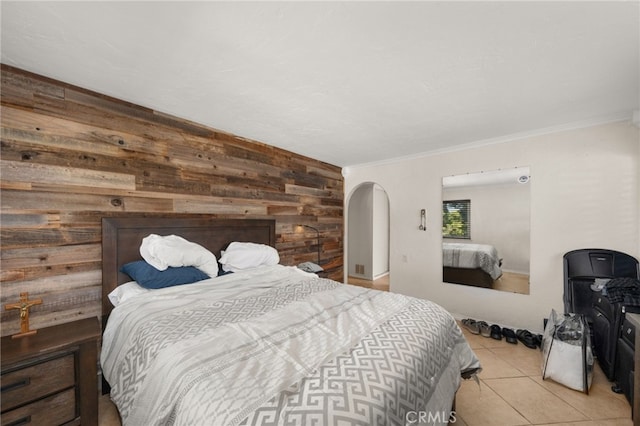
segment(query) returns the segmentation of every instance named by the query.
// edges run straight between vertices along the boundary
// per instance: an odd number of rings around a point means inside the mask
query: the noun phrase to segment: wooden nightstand
[[[35,335],[14,339],[9,336],[1,338],[1,425],[20,425],[29,423],[39,425],[98,425],[98,415],[97,342],[100,338],[100,326],[97,318],[90,318],[73,322],[41,329]]]

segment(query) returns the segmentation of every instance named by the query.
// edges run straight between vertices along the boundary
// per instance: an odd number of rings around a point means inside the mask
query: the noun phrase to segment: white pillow
[[[136,296],[150,292],[152,290],[145,288],[141,286],[135,281],[131,281],[121,285],[117,287],[108,294],[108,298],[114,307],[118,305],[126,300]]]
[[[276,249],[267,245],[254,243],[236,242],[232,242],[222,254],[220,261],[223,271],[229,271],[236,272],[265,265],[275,265],[279,263],[279,255]]]
[[[154,234],[150,234],[142,240],[140,248],[140,253],[144,260],[158,270],[163,271],[170,267],[193,266],[199,269],[211,277],[216,277],[218,272],[218,264],[215,255],[205,248],[198,244],[189,241],[179,236],[174,235],[162,236]]]

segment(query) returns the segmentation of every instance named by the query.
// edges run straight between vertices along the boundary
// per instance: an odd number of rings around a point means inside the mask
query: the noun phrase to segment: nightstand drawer
[[[60,425],[76,419],[75,390],[72,388],[49,397],[16,409],[6,412],[2,414],[1,422],[2,426],[16,425],[41,425],[45,426],[52,425]]]
[[[1,412],[1,424],[18,425],[22,422],[29,425],[54,424],[98,426],[98,401],[97,356],[98,342],[100,338],[100,324],[97,318],[87,318],[40,329],[35,334],[19,338],[4,335],[1,340]],[[30,423],[25,422],[30,418]]]
[[[7,373],[2,375],[1,408],[3,412],[10,409],[64,389],[74,386],[75,382],[74,365],[74,355],[66,355],[66,356],[44,361],[25,368]]]

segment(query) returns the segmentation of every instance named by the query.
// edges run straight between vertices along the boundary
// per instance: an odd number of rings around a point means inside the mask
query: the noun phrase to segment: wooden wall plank
[[[0,81],[2,82],[0,87],[4,96],[4,90],[9,89],[15,89],[25,92],[23,93],[44,94],[53,97],[61,98],[64,97],[64,87],[56,83],[49,79],[41,78],[33,74],[25,73],[3,73]]]
[[[66,119],[49,116],[28,110],[17,109],[5,104],[0,118],[2,125],[2,140],[21,141],[54,146],[60,149],[75,149],[81,152],[90,152],[98,154],[116,156],[127,156],[123,148],[132,149],[139,152],[152,154],[158,150],[151,141],[120,131],[87,125]]]
[[[95,243],[101,241],[101,230],[97,224],[92,228],[80,227],[70,227],[55,229],[28,229],[2,228],[0,234],[2,248],[14,248],[37,247],[58,246]]]
[[[22,290],[45,301],[33,309],[31,317],[32,325],[38,328],[98,315],[101,309],[101,218],[126,214],[143,217],[157,213],[181,216],[198,214],[234,218],[271,218],[276,220],[276,246],[283,264],[292,265],[317,258],[315,233],[298,232],[295,225],[301,222],[317,227],[322,235],[322,264],[333,279],[343,280],[343,180],[340,168],[251,140],[1,64],[0,102],[2,106],[0,140],[0,260],[2,264],[0,275],[1,302],[16,299]],[[19,326],[16,314],[0,310],[0,322],[2,335],[13,334]]]
[[[298,185],[290,184],[286,184],[285,192],[289,194],[302,195],[312,196],[318,198],[333,198],[340,199],[342,196],[342,192],[338,191],[329,190],[322,188],[316,188]]]
[[[174,209],[176,212],[189,213],[197,213],[223,215],[230,215],[253,216],[259,215],[263,216],[267,214],[267,206],[245,204],[241,203],[212,203],[208,201],[182,200],[175,200],[175,205]]]
[[[9,181],[40,183],[45,183],[57,185],[74,185],[100,187],[123,189],[135,189],[135,177],[130,175],[102,171],[98,172],[96,171],[79,168],[45,165],[23,162],[0,160],[0,173],[3,179]]]
[[[173,207],[172,199],[160,199],[124,196],[94,195],[83,193],[75,195],[64,191],[58,193],[33,191],[25,192],[10,190],[4,190],[0,196],[2,212],[6,212],[14,209],[29,210],[51,210],[64,211],[72,204],[75,210],[90,210],[128,212],[133,211],[155,211],[160,212],[165,211],[170,212]]]
[[[2,270],[10,269],[44,267],[48,267],[56,265],[62,265],[78,263],[79,261],[88,262],[96,262],[101,260],[101,244],[84,244],[80,245],[45,247],[33,247],[13,249],[2,249],[0,252],[0,260],[2,263]]]
[[[50,220],[47,214],[9,214],[0,214],[0,222],[1,226],[6,227],[16,228],[35,227],[50,227]]]
[[[101,268],[101,261],[95,261],[97,262],[79,263],[75,263],[71,262],[63,265],[46,266],[20,269],[14,270],[9,270],[3,269],[0,275],[2,282],[9,281],[31,280],[31,279],[56,276],[95,270]]]

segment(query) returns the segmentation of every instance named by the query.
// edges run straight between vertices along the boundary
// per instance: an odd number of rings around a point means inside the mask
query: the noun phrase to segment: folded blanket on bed
[[[151,234],[143,239],[139,250],[142,257],[145,261],[157,269],[163,271],[170,267],[194,266],[211,277],[216,277],[218,272],[218,264],[215,255],[205,248],[198,244],[187,240],[179,236],[174,235],[162,236],[155,234]]]

